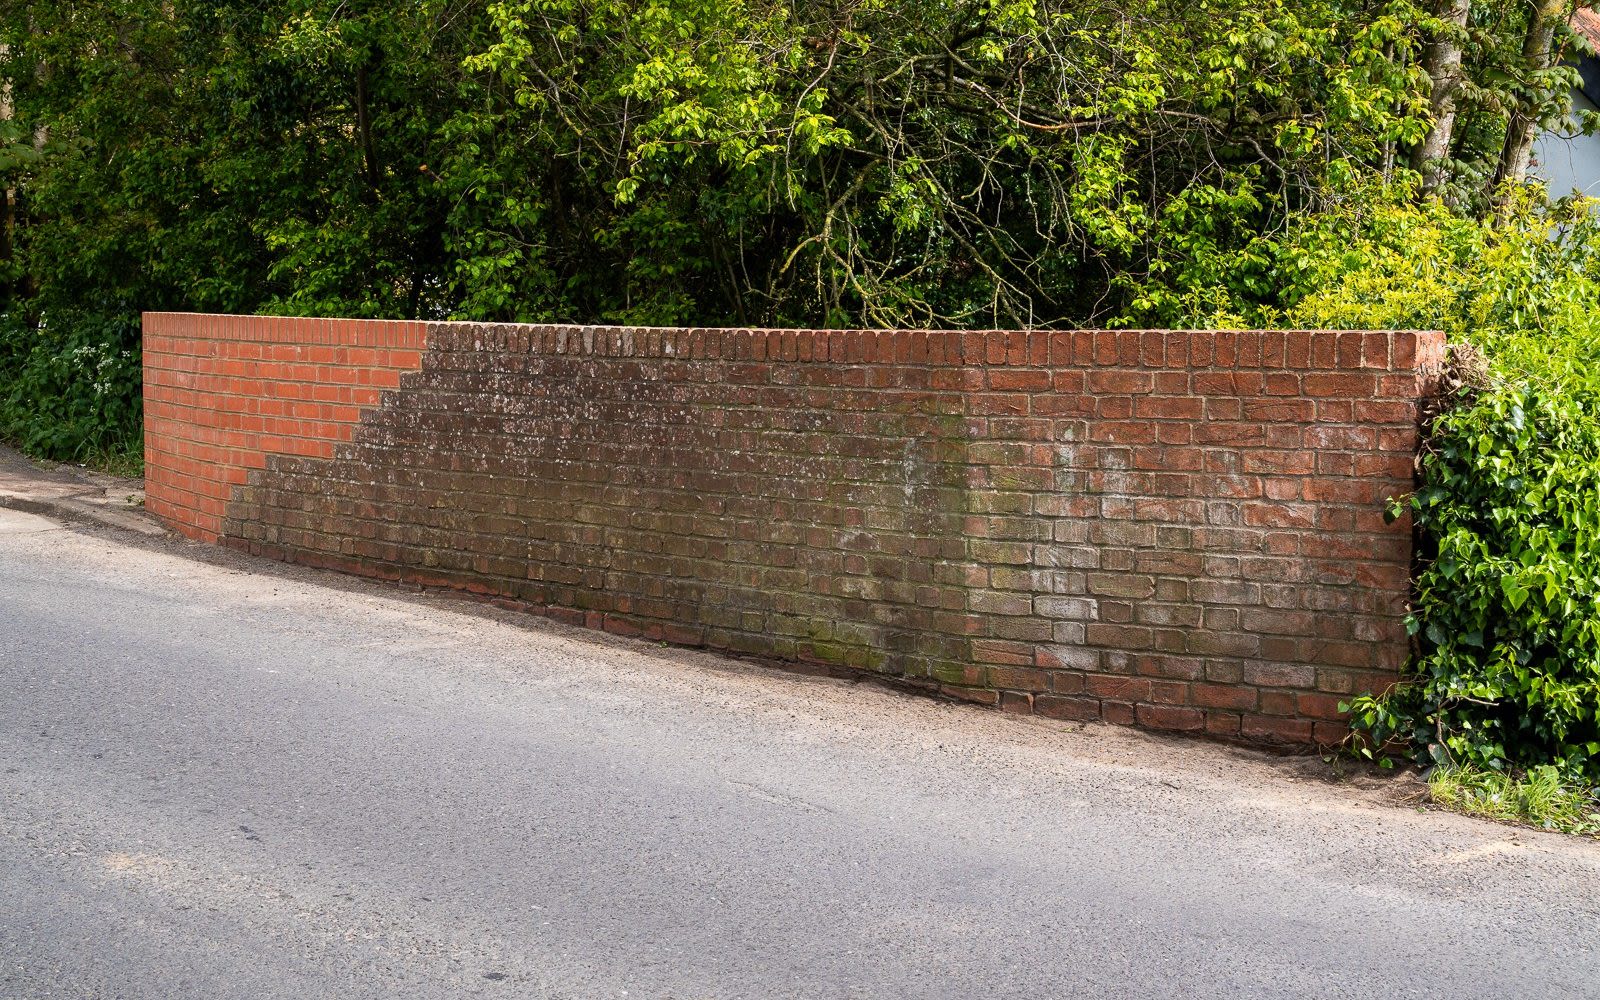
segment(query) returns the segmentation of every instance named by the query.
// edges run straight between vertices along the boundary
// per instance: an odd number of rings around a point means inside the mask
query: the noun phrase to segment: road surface
[[[0,998],[676,998],[1593,997],[1600,993],[1600,849],[1588,843],[1395,804],[1398,787],[1325,781],[1323,765],[1121,730],[1030,720],[610,638],[214,550],[0,510]]]

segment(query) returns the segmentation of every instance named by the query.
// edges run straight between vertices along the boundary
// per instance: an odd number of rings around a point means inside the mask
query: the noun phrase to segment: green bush
[[[137,449],[140,438],[142,418],[141,374],[137,320],[84,318],[62,330],[40,329],[0,313],[0,436],[34,455],[57,460],[82,461]]]
[[[1495,385],[1437,418],[1423,459],[1418,492],[1393,504],[1394,514],[1410,513],[1417,529],[1419,566],[1413,612],[1407,621],[1418,650],[1406,680],[1387,697],[1356,700],[1353,723],[1378,746],[1398,738],[1417,756],[1434,763],[1520,771],[1553,764],[1566,776],[1600,783],[1600,449],[1600,399],[1588,391],[1510,383]]]

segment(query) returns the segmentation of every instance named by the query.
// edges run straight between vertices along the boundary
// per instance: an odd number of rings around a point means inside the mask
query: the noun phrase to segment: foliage
[[[1137,313],[1146,283],[1250,280],[1204,267],[1330,208],[1328,190],[1380,190],[1409,176],[1395,165],[1427,126],[1429,81],[1416,59],[1433,23],[1411,0],[1142,1],[1108,7],[1075,0],[850,0],[409,0],[277,0],[247,4],[160,0],[0,1],[0,72],[15,103],[0,168],[19,190],[10,310],[35,323],[66,307],[127,316],[146,308],[666,323],[936,325],[1090,325]],[[1489,174],[1501,140],[1493,122],[1518,94],[1564,95],[1567,70],[1529,77],[1515,61],[1526,16],[1517,2],[1476,4],[1464,129],[1453,155],[1463,177]],[[1272,284],[1257,279],[1250,297],[1265,306],[1280,300]]]
[[[513,98],[451,121],[471,158],[451,163],[446,179],[470,184],[472,246],[463,246],[464,292],[479,310],[532,302],[609,318],[662,322],[1003,325],[1097,322],[1119,310],[1116,276],[1139,280],[1154,240],[1195,229],[1222,241],[1275,226],[1335,162],[1372,163],[1419,130],[1420,82],[1405,64],[1410,6],[1220,2],[1201,8],[1152,0],[1113,8],[1065,2],[784,4],[586,0],[524,0],[491,5],[495,43],[466,62]],[[510,154],[486,164],[486,145]]]
[[[1464,374],[1448,409],[1433,421],[1416,494],[1394,503],[1394,513],[1412,518],[1419,543],[1414,607],[1408,622],[1417,650],[1408,678],[1389,697],[1356,699],[1353,722],[1373,746],[1396,740],[1420,760],[1507,771],[1553,763],[1568,780],[1600,782],[1600,387],[1600,221],[1590,205],[1575,203],[1547,209],[1527,200],[1508,226],[1487,230],[1442,217],[1431,227],[1408,229],[1405,244],[1423,252],[1372,254],[1378,264],[1349,272],[1300,303],[1296,316],[1315,322],[1436,326],[1459,344],[1477,345],[1489,361],[1485,369]]]
[[[140,364],[137,352],[137,329],[98,327],[89,319],[69,324],[67,332],[39,331],[0,314],[0,438],[12,440],[34,455],[79,460],[125,450],[140,434]]]
[[[119,0],[67,5],[0,0],[0,78],[9,95],[12,117],[0,134],[0,187],[8,188],[0,245],[0,310],[9,326],[0,350],[0,388],[7,400],[0,431],[40,454],[63,459],[138,448],[139,375],[110,369],[137,354],[141,310],[334,313],[364,316],[437,314],[444,209],[412,159],[427,154],[436,128],[422,112],[442,86],[425,54],[442,16],[429,5],[287,4],[266,15],[256,6]],[[89,371],[105,362],[108,378]]]
[[[1378,744],[1396,736],[1437,762],[1500,770],[1553,763],[1569,778],[1600,781],[1600,502],[1600,398],[1591,392],[1502,383],[1437,419],[1417,494],[1396,506],[1409,511],[1417,527],[1422,562],[1410,625],[1419,648],[1410,679],[1386,699],[1358,701],[1354,720]]]
[[[1568,784],[1554,766],[1539,766],[1515,776],[1500,772],[1464,767],[1436,768],[1429,778],[1429,787],[1434,800],[1451,809],[1496,820],[1521,823],[1548,830],[1600,838],[1600,800],[1592,789]]]

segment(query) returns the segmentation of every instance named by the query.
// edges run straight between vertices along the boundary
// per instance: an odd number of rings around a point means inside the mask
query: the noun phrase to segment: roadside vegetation
[[[1541,765],[1519,775],[1474,768],[1441,768],[1429,777],[1429,790],[1434,801],[1453,810],[1499,821],[1531,826],[1550,831],[1600,838],[1600,798],[1592,787],[1578,786],[1563,778],[1556,767]]]
[[[107,463],[138,455],[138,314],[142,309],[655,324],[879,326],[1267,326],[1444,329],[1457,347],[1451,385],[1422,460],[1420,490],[1393,505],[1419,532],[1413,671],[1392,693],[1353,702],[1354,752],[1434,765],[1439,799],[1476,811],[1586,794],[1600,776],[1600,234],[1590,205],[1551,201],[1526,180],[1534,135],[1566,122],[1572,56],[1591,51],[1552,0],[1295,0],[1098,4],[1067,0],[410,0],[259,0],[250,4],[177,0],[0,1],[0,435],[43,457]]]

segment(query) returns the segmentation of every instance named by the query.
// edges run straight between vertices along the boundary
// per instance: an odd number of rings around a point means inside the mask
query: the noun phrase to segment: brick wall
[[[1402,663],[1410,546],[1407,525],[1383,523],[1382,499],[1410,489],[1418,404],[1444,348],[1438,334],[1282,331],[1001,333],[679,330],[250,319],[153,314],[145,317],[151,509],[187,532],[279,558],[472,592],[609,631],[903,678],[1009,710],[1286,742],[1331,741],[1343,733],[1336,704],[1351,692],[1383,687]]]

